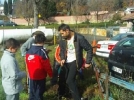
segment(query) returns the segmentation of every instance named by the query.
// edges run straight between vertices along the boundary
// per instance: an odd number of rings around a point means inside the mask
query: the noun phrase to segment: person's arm
[[[90,43],[85,38],[84,35],[80,41],[80,44],[83,49],[86,51],[87,54],[86,54],[86,61],[85,61],[85,66],[87,64],[90,65],[91,62],[92,61],[92,57],[93,57],[93,49]],[[86,66],[85,67],[86,67]]]
[[[23,56],[25,56],[27,51],[29,50],[34,41],[35,40],[31,37],[23,44],[22,45],[20,49],[22,57]]]
[[[10,78],[17,80],[21,79],[25,77],[26,77],[26,73],[23,71],[18,71],[19,68],[16,67],[18,67],[16,63],[12,60],[11,59],[10,63],[7,64],[8,68],[7,66],[6,70]]]
[[[41,61],[42,64],[41,64],[44,70],[49,76],[50,77],[52,78],[53,75],[51,66],[48,55],[47,55],[46,51],[42,49],[43,53]]]
[[[25,42],[21,47],[20,49],[22,57],[23,56],[25,56],[27,49],[27,45],[25,45]]]
[[[64,40],[60,40],[59,44],[60,50],[60,54],[59,54],[61,59],[61,63],[60,61],[61,66],[63,66],[66,60],[66,41]]]
[[[49,59],[45,59],[44,61],[43,59],[43,67],[45,71],[45,73],[46,71],[49,76],[50,77],[52,78],[53,75],[51,65]]]

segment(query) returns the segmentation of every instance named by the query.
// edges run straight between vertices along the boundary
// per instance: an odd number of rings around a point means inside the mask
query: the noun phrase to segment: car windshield
[[[124,34],[126,33],[122,34],[118,34],[115,36],[109,39],[115,41],[119,41],[127,36],[129,34]]]

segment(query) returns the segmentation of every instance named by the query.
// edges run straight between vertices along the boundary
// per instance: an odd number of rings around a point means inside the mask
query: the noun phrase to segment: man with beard
[[[80,100],[80,97],[77,89],[76,82],[76,75],[77,73],[81,68],[84,62],[83,59],[83,50],[85,50],[87,54],[86,55],[85,68],[91,67],[90,66],[90,65],[92,58],[93,54],[93,50],[91,45],[89,43],[85,38],[85,37],[80,34],[75,32],[70,29],[69,25],[65,24],[61,24],[58,29],[58,32],[59,30],[61,36],[62,36],[61,40],[59,42],[60,49],[60,53],[61,63],[60,61],[61,66],[66,67],[65,70],[66,68],[66,82],[69,87],[71,94],[74,100]]]

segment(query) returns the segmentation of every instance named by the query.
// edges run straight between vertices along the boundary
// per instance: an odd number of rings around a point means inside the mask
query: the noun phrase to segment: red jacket
[[[43,46],[39,46],[33,45],[28,51],[26,54],[26,61],[28,72],[30,79],[36,80],[40,80],[45,78],[47,77],[47,73],[51,78],[52,76],[52,71],[49,59],[47,54],[45,50],[44,48],[43,50]]]

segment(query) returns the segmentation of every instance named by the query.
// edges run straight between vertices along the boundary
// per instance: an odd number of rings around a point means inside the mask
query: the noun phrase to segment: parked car
[[[120,33],[115,36],[111,38],[109,39],[111,40],[107,40],[99,41],[97,43],[97,48],[95,53],[96,55],[101,57],[108,58],[109,56],[109,54],[110,52],[117,42],[126,37],[128,35],[133,33],[130,32],[128,33]]]
[[[134,35],[128,35],[128,36],[117,43],[111,51],[109,56],[108,65],[109,71],[111,75],[120,79],[128,81],[132,81],[133,80],[134,82]]]
[[[134,7],[127,7],[124,12],[126,14],[130,14],[134,12]]]
[[[8,21],[0,20],[0,26],[17,26],[17,24],[11,21]]]

